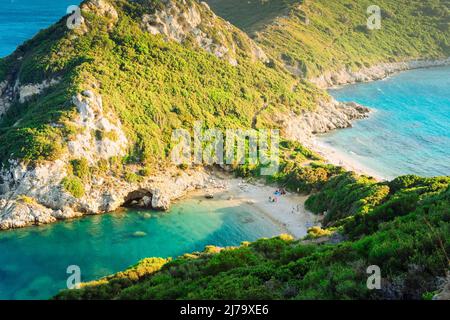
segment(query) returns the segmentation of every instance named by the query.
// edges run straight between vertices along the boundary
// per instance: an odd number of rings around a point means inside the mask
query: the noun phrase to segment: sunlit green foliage
[[[359,240],[343,242],[335,245],[324,245],[306,244],[288,237],[259,240],[253,243],[246,243],[242,247],[219,250],[211,250],[179,258],[163,265],[160,271],[151,270],[141,277],[129,276],[123,281],[123,274],[112,276],[98,282],[88,283],[80,290],[63,291],[55,298],[60,299],[381,299],[422,299],[438,289],[436,281],[437,277],[444,277],[449,267],[448,253],[450,249],[450,189],[448,188],[436,193],[429,194],[413,209],[388,219],[381,218],[378,228],[370,230]],[[372,265],[379,265],[384,280],[382,290],[367,290],[367,268]],[[369,213],[376,211],[380,206],[375,206]]]
[[[274,58],[283,60],[290,70],[295,69],[295,73],[310,77],[315,77],[326,71],[335,71],[347,68],[353,70],[371,66],[378,63],[425,58],[447,58],[450,54],[449,19],[448,0],[400,0],[396,1],[388,0],[380,0],[375,3],[370,0],[305,0],[301,6],[293,6],[290,14],[286,17],[281,17],[274,23],[260,30],[257,40],[267,52],[271,54]],[[370,30],[366,27],[368,18],[367,9],[375,4],[381,8],[382,20],[382,26],[380,30]]]
[[[131,144],[128,159],[137,163],[153,163],[165,159],[171,147],[171,134],[174,128],[192,129],[195,121],[203,121],[205,127],[224,129],[250,127],[257,111],[264,106],[264,101],[270,101],[267,111],[259,116],[258,125],[271,128],[276,126],[270,114],[290,110],[297,112],[315,107],[318,98],[323,97],[324,93],[280,70],[252,60],[247,53],[248,43],[243,33],[237,30],[219,30],[223,33],[232,32],[228,36],[236,40],[239,66],[235,66],[189,43],[180,44],[174,41],[164,41],[163,37],[150,34],[141,27],[142,14],[152,2],[132,2],[124,0],[109,0],[119,12],[119,20],[110,28],[111,21],[91,12],[82,12],[89,29],[86,34],[79,30],[71,31],[66,28],[64,19],[50,28],[41,32],[34,38],[23,45],[9,58],[17,62],[9,68],[8,73],[17,72],[21,84],[40,83],[45,79],[60,78],[60,83],[24,104],[15,103],[0,124],[0,139],[6,143],[0,145],[0,160],[4,162],[11,157],[28,160],[57,158],[57,151],[48,150],[47,141],[58,141],[57,145],[64,146],[69,137],[66,128],[76,114],[70,98],[76,93],[96,86],[95,92],[102,95],[105,112],[112,111],[121,121]],[[0,60],[0,76],[4,71],[4,60]],[[102,135],[95,133],[98,138],[109,138]]]
[[[62,185],[67,192],[68,192],[76,198],[82,198],[85,194],[85,190],[84,185],[81,179],[77,177],[73,176],[63,178]]]
[[[328,226],[342,226],[344,233],[354,238],[377,231],[381,222],[390,221],[396,217],[406,215],[418,207],[427,203],[431,197],[446,190],[450,183],[450,177],[424,178],[411,175],[399,177],[391,182],[384,182],[380,183],[366,177],[359,177],[352,173],[347,173],[335,176],[328,181],[319,193],[312,195],[306,202],[307,208],[316,213],[326,213],[324,223]]]
[[[255,0],[251,1],[233,0],[206,0],[206,1],[214,12],[228,20],[241,29],[249,33],[252,33],[263,28],[280,16],[288,14],[293,5],[297,5],[303,2],[302,0]]]
[[[89,165],[87,159],[83,158],[79,159],[75,159],[70,161],[71,168],[71,172],[77,177],[83,180],[89,177],[90,172]]]

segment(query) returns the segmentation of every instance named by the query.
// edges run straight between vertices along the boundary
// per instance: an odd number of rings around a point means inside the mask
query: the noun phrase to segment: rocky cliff
[[[16,228],[53,222],[59,219],[68,219],[84,215],[111,212],[124,205],[135,205],[158,210],[167,210],[172,201],[195,189],[221,186],[208,172],[200,168],[181,170],[165,162],[145,160],[142,154],[155,155],[141,147],[168,144],[163,132],[180,125],[181,112],[176,105],[189,104],[195,94],[182,93],[182,100],[173,90],[163,97],[160,90],[172,87],[176,90],[191,90],[192,83],[178,84],[172,79],[181,77],[185,83],[191,72],[172,67],[174,63],[186,64],[186,56],[194,57],[197,61],[187,66],[199,69],[198,81],[213,79],[214,87],[201,94],[202,103],[217,110],[220,96],[215,97],[224,84],[224,72],[243,73],[245,68],[264,69],[281,82],[290,77],[272,71],[264,65],[269,61],[265,54],[246,34],[214,14],[206,4],[195,1],[148,1],[88,0],[81,4],[82,16],[81,25],[73,30],[68,30],[64,19],[25,44],[1,63],[7,64],[6,73],[0,83],[0,136],[6,142],[1,150],[0,185],[0,229]],[[247,105],[260,105],[251,101],[250,96],[260,99],[260,94],[247,90],[256,86],[255,78],[250,75],[248,83],[232,78],[226,82],[236,81],[236,90],[241,91]],[[142,68],[152,64],[154,68],[139,79],[115,55],[122,50],[133,68]],[[140,50],[141,59],[148,59],[160,52],[170,57],[166,62],[141,62],[134,54]],[[158,87],[151,87],[156,64],[166,75]],[[224,70],[217,74],[206,75],[208,64],[217,64]],[[136,86],[147,86],[140,93],[138,106],[132,99]],[[185,112],[190,119],[196,111],[192,109]],[[273,81],[262,73],[261,81]],[[113,43],[116,47],[108,52],[106,47]],[[124,84],[130,85],[130,89],[117,89]],[[149,99],[148,94],[155,90],[159,92]],[[161,102],[161,110],[151,106]],[[170,118],[175,122],[170,126],[165,122]],[[41,69],[41,61],[48,62],[47,66]],[[98,39],[109,39],[99,45]],[[228,66],[213,59],[224,61]],[[148,121],[145,114],[151,114]],[[115,82],[107,84],[112,78]]]

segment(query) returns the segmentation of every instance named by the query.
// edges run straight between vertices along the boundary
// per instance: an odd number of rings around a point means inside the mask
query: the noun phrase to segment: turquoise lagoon
[[[92,280],[120,271],[146,257],[174,257],[194,251],[202,251],[206,245],[229,246],[238,245],[244,241],[253,241],[260,238],[276,236],[286,232],[263,215],[248,208],[230,205],[231,201],[194,198],[177,202],[169,213],[161,213],[146,211],[127,210],[118,213],[86,217],[81,219],[43,226],[0,232],[0,299],[46,299],[57,293],[61,289],[66,288],[66,280],[70,275],[66,273],[68,265],[80,266],[82,282]]]

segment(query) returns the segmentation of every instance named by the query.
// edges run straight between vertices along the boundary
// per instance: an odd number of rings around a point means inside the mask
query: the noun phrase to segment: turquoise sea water
[[[68,6],[77,4],[81,2],[80,0],[0,0],[0,57],[6,56],[14,51],[16,47],[33,36],[40,30],[49,26],[53,23],[57,21],[66,14]]]
[[[450,66],[416,70],[404,72],[382,81],[347,86],[330,92],[338,101],[354,101],[372,108],[376,111],[368,120],[357,121],[352,129],[340,130],[323,136],[321,140],[332,145],[337,149],[350,154],[369,168],[389,178],[404,174],[416,174],[424,176],[450,175]]]
[[[0,232],[0,299],[47,299],[66,286],[67,274],[67,266],[76,265],[80,267],[82,281],[88,281],[120,271],[146,257],[174,257],[190,252],[201,250],[207,245],[227,246],[238,245],[243,241],[253,241],[262,237],[272,237],[286,232],[261,215],[243,207],[230,207],[230,201],[194,199],[178,202],[169,213],[160,213],[145,211],[126,211],[119,213],[87,217],[82,219],[39,227]]]
[[[108,215],[88,217],[83,219],[40,227],[0,232],[0,299],[46,299],[66,286],[68,265],[78,265],[81,269],[82,281],[88,281],[122,270],[142,258],[152,256],[168,257],[203,249],[208,243],[220,246],[236,245],[243,241],[278,235],[285,231],[246,208],[230,207],[227,202],[192,199],[180,202],[167,214],[131,211]],[[343,151],[351,153],[368,166],[388,176],[393,176],[404,173],[415,173],[429,176],[450,174],[450,67],[406,72],[384,81],[352,86],[331,92],[338,100],[358,102],[378,110],[370,119],[358,122],[353,129],[338,131],[322,138]],[[68,6],[80,2],[76,0],[0,0],[0,57],[11,53],[19,44],[64,15]]]

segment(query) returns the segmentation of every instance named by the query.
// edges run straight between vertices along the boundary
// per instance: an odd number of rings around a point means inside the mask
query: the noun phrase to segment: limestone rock
[[[86,91],[73,97],[72,101],[79,111],[80,118],[75,123],[81,130],[82,133],[78,134],[75,140],[68,142],[69,151],[74,157],[79,158],[83,157],[91,163],[95,162],[99,159],[108,159],[115,156],[124,156],[128,143],[126,136],[122,129],[120,121],[116,119],[115,124],[103,113],[103,106],[102,97],[87,89]],[[106,136],[99,140],[98,137],[93,135],[96,131],[102,133]],[[107,137],[111,133],[115,136],[114,141]]]
[[[0,228],[1,230],[24,227],[30,225],[37,225],[49,223],[56,221],[56,218],[52,216],[53,211],[37,203],[31,202],[31,203],[14,200],[5,202],[1,205],[0,216]]]
[[[162,191],[158,189],[154,191],[152,199],[152,208],[156,210],[159,210],[166,211],[170,209],[170,201],[169,197],[162,192],[160,192]]]
[[[438,294],[436,294],[433,298],[433,300],[450,300],[450,273],[449,271],[445,280],[444,280],[440,290]]]
[[[298,116],[294,114],[280,116],[278,121],[282,123],[285,129],[285,133],[287,137],[298,141],[307,144],[315,134],[322,134],[337,129],[341,129],[351,127],[353,121],[361,119],[367,118],[370,112],[370,109],[352,102],[350,103],[341,103],[334,100],[326,102],[322,102],[316,110],[302,113],[304,114]]]
[[[38,84],[29,84],[23,85],[18,87],[19,95],[19,103],[23,103],[30,99],[32,96],[40,94],[42,91],[56,84],[61,80],[57,79],[51,79],[49,80],[44,80],[42,83]]]
[[[326,72],[318,77],[309,80],[321,88],[328,88],[348,84],[379,80],[383,79],[397,72],[402,71],[428,67],[441,66],[450,64],[450,58],[446,59],[438,60],[416,60],[392,63],[382,63],[374,66],[362,68],[356,71],[353,71],[349,69],[345,69],[335,72]]]
[[[106,18],[109,20],[109,21],[107,26],[110,31],[114,26],[118,19],[118,14],[116,10],[113,5],[104,0],[90,0],[86,2],[81,6],[82,11],[88,11],[90,12]]]
[[[269,61],[266,54],[245,34],[227,22],[217,17],[205,2],[200,4],[195,1],[182,0],[182,1],[165,0],[163,8],[152,14],[144,14],[142,21],[143,29],[155,35],[159,34],[164,36],[166,39],[182,43],[188,39],[192,39],[199,47],[221,59],[228,61],[231,65],[235,66],[238,64],[237,57],[237,49],[239,45],[233,38],[226,35],[238,33],[247,42],[250,49],[247,53],[255,60],[259,60],[265,62]]]

